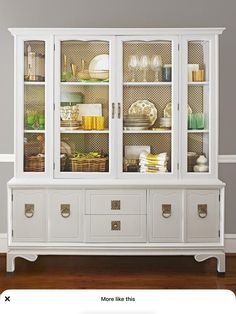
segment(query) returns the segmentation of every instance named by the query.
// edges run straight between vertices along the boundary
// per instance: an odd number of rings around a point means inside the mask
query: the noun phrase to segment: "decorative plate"
[[[164,117],[166,118],[170,118],[172,115],[172,103],[170,103],[172,102],[168,103],[164,109]],[[190,106],[188,104],[188,114],[193,112],[192,111],[192,110]]]
[[[148,116],[150,120],[150,125],[153,125],[155,122],[157,118],[157,110],[154,104],[150,102],[147,100],[138,100],[129,107],[128,113],[131,114],[144,114]]]
[[[107,54],[102,54],[94,57],[91,61],[89,65],[89,73],[93,73],[99,71],[109,71],[109,55]]]

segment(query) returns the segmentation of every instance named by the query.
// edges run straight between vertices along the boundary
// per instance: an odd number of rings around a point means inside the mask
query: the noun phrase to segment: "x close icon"
[[[10,296],[5,296],[5,302],[10,302]]]

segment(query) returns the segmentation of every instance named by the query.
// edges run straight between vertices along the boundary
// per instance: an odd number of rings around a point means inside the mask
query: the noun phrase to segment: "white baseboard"
[[[236,163],[236,155],[219,155],[218,158],[218,162],[221,163]]]
[[[225,234],[225,252],[228,253],[236,253],[236,234]],[[0,253],[6,253],[7,251],[7,234],[0,234]]]
[[[6,253],[7,251],[7,234],[0,234],[0,253]]]

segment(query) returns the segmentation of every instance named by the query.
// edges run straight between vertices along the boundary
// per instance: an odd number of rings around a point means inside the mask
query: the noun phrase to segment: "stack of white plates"
[[[64,130],[75,130],[79,128],[80,127],[80,123],[79,121],[71,120],[65,120],[61,121],[61,129]]]
[[[160,127],[163,128],[171,128],[171,117],[162,117],[164,118],[160,118]]]
[[[147,115],[143,114],[126,114],[128,115],[124,115],[124,129],[127,130],[143,130],[149,128],[152,124],[149,117]]]

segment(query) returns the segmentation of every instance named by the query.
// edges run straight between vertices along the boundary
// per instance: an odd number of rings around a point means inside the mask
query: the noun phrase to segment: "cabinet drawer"
[[[108,214],[112,215],[123,214],[146,214],[146,191],[144,190],[90,190],[86,192],[86,214]]]
[[[146,242],[146,215],[86,215],[86,238],[87,242]]]
[[[219,190],[203,190],[198,191],[190,190],[186,192],[186,238],[187,242],[219,242]]]
[[[72,191],[54,190],[49,192],[49,226],[48,224],[49,232],[49,241],[58,242],[67,242],[82,241],[82,235],[84,204],[83,196],[83,192],[79,191]]]
[[[41,242],[46,240],[46,211],[45,192],[41,190],[14,190],[13,193],[13,213],[12,211],[13,219],[13,242]]]
[[[179,242],[183,241],[182,235],[183,217],[183,192],[178,190],[150,190],[150,204],[149,225],[150,228],[149,235],[150,242]]]

